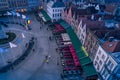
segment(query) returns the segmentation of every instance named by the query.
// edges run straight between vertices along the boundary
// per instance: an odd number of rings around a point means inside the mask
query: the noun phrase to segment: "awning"
[[[47,13],[45,12],[47,11],[41,10],[41,12],[43,16],[46,20],[47,21],[51,21],[51,19]]]

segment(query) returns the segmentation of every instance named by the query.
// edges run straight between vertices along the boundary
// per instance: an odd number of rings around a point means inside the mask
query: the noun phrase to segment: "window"
[[[101,51],[99,50],[98,54],[101,55]]]
[[[54,13],[54,8],[53,11]]]

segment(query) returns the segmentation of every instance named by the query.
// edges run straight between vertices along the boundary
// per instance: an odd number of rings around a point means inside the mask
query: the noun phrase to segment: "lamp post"
[[[4,51],[4,49],[2,48],[0,48],[0,55],[4,65],[6,64],[6,61],[3,55]]]

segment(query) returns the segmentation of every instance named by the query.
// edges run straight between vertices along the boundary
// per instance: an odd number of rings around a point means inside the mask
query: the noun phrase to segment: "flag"
[[[13,16],[16,16],[17,15],[16,12],[12,11],[11,12]]]
[[[26,19],[26,16],[24,15],[21,16],[23,17],[21,18]]]
[[[19,17],[21,15],[18,13],[15,14]]]
[[[13,48],[18,46],[10,42],[9,43],[10,47]]]
[[[22,38],[25,38],[25,36],[23,32],[22,34]]]
[[[11,15],[13,14],[7,11],[7,15]]]

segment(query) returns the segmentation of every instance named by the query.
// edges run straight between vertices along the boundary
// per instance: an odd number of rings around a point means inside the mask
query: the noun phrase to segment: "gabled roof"
[[[105,42],[102,46],[106,52],[112,53],[115,52],[120,52],[120,41],[110,41],[112,42],[106,41],[108,42]]]

